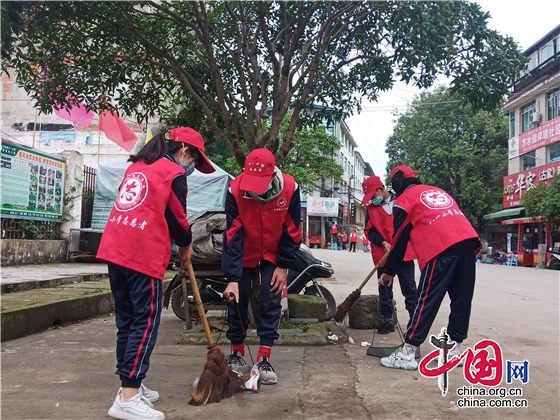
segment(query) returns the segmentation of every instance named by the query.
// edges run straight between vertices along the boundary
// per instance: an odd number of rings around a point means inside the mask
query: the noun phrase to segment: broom
[[[342,322],[346,316],[351,306],[360,298],[362,289],[377,270],[381,264],[385,261],[389,254],[389,251],[387,251],[375,266],[366,278],[359,287],[359,288],[352,292],[344,301],[344,302],[337,306],[337,310],[333,319],[337,322]]]
[[[223,399],[231,397],[236,390],[239,390],[243,382],[237,373],[230,368],[224,355],[214,342],[206,316],[198,288],[194,272],[191,263],[187,268],[196,303],[208,344],[207,361],[196,388],[191,394],[188,403],[192,405],[204,405],[208,403],[218,402]]]

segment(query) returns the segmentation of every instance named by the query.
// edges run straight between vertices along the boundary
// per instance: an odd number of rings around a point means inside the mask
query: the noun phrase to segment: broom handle
[[[360,288],[357,289],[361,291],[366,284],[373,275],[377,270],[381,264],[385,261],[389,254],[389,251],[387,251],[375,266],[366,278],[359,287]]]
[[[198,310],[206,337],[208,343],[208,347],[211,347],[215,345],[210,329],[200,294],[196,280],[195,274],[191,262],[187,267],[188,274],[189,276]]]

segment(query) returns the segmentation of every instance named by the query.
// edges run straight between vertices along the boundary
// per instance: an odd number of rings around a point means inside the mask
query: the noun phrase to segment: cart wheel
[[[331,320],[334,316],[336,311],[336,302],[333,296],[330,291],[323,286],[319,285],[318,286],[324,298],[327,302],[327,309],[325,319],[321,319],[318,321],[327,321]],[[319,292],[314,285],[306,288],[304,292],[305,295],[310,295],[321,296]]]
[[[173,293],[171,301],[172,310],[177,317],[184,321],[185,317],[183,296],[183,292],[182,287],[178,287]],[[196,319],[200,318],[199,313],[197,308],[196,310],[196,304],[193,300],[189,300],[189,311],[191,319]]]

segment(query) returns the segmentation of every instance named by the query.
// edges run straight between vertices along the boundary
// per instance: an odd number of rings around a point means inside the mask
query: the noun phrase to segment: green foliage
[[[387,141],[386,151],[390,159],[387,168],[388,173],[394,166],[403,163],[420,170],[419,176],[423,183],[441,187],[454,197],[465,214],[478,222],[479,227],[483,222],[482,215],[502,209],[503,177],[507,175],[507,141],[508,135],[507,118],[500,114],[498,110],[473,112],[471,108],[462,104],[461,99],[444,87],[438,87],[432,92],[425,92],[416,97],[406,113],[399,117],[393,133]]]
[[[265,146],[275,153],[280,164],[289,156],[300,117],[312,124],[324,117],[343,118],[360,109],[362,98],[375,101],[379,92],[391,90],[395,79],[424,88],[431,86],[441,73],[451,79],[452,89],[477,109],[494,109],[508,92],[508,88],[525,67],[526,61],[512,38],[505,37],[487,27],[488,14],[482,12],[477,4],[464,1],[370,1],[364,2],[286,1],[215,1],[211,2],[173,1],[29,2],[10,7],[2,16],[2,66],[16,68],[18,83],[23,86],[42,112],[51,113],[53,106],[68,108],[72,105],[66,97],[70,91],[94,111],[114,105],[122,114],[135,115],[138,121],[160,118],[173,124],[186,124],[200,130],[207,140],[222,142],[241,167],[248,151]],[[280,137],[280,126],[290,108],[292,112],[287,130]],[[334,109],[305,113],[312,105],[327,105]],[[263,123],[270,106],[270,124]]]
[[[294,147],[290,151],[280,168],[284,172],[293,176],[305,195],[318,188],[317,187],[317,181],[321,179],[331,179],[338,182],[342,179],[343,171],[342,166],[333,159],[337,156],[341,146],[340,141],[334,136],[328,133],[324,125],[319,124],[314,126],[306,126],[296,130],[293,140]],[[280,130],[281,134],[287,130],[291,115],[288,113],[284,119]]]
[[[530,217],[543,217],[548,221],[552,223],[560,223],[560,176],[556,176],[549,185],[543,182],[539,183],[536,187],[529,190],[525,193],[521,200],[522,204],[525,208],[526,215]]]
[[[328,133],[324,125],[316,124],[317,125],[302,126],[295,131],[293,139],[293,146],[286,158],[279,167],[284,172],[293,176],[304,194],[309,193],[317,188],[317,182],[321,179],[331,179],[339,182],[343,174],[343,168],[334,161],[333,157],[337,155],[341,145],[336,137]],[[237,176],[242,172],[242,168],[230,154],[222,143],[214,143],[208,147],[208,153],[212,155],[213,161],[233,176]],[[287,134],[292,112],[288,112],[284,118],[280,127],[279,133],[280,139]]]

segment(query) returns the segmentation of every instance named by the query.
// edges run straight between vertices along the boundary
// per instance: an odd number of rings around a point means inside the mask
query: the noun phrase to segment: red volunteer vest
[[[393,232],[393,217],[386,212],[381,206],[369,205],[366,207],[369,217],[369,222],[389,244],[392,244]],[[371,247],[371,252],[374,265],[382,258],[385,253],[385,249],[374,244]],[[405,262],[414,260],[416,257],[409,242],[404,258]]]
[[[170,194],[172,181],[177,175],[186,173],[178,164],[162,158],[150,165],[140,161],[134,163],[127,168],[124,178],[120,186],[119,191],[102,236],[97,256],[102,262],[111,262],[161,280],[169,263],[171,252],[172,241],[167,223],[164,215]]]
[[[357,242],[358,238],[358,233],[356,232],[351,232],[350,235],[350,242]]]
[[[260,204],[256,199],[244,197],[244,192],[239,187],[239,178],[230,183],[231,192],[236,201],[243,230],[243,239],[244,255],[243,266],[247,268],[254,268],[262,259],[277,264],[278,249],[282,234],[282,226],[289,215],[288,210],[289,205],[295,191],[295,180],[289,175],[283,173],[284,185],[283,190],[278,197],[264,204]]]
[[[468,220],[461,211],[452,197],[440,188],[428,185],[414,185],[409,188],[400,196],[396,200],[395,204],[405,210],[408,214],[408,221],[403,222],[403,228],[409,221],[412,225],[410,242],[422,270],[430,260],[453,245],[471,238],[478,238],[478,235]]]

